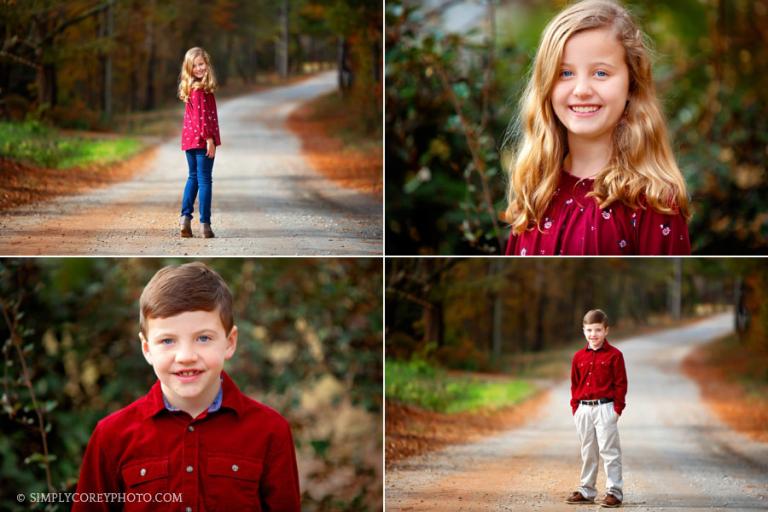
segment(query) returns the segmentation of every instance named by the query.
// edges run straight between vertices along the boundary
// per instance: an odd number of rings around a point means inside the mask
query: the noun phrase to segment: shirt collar
[[[610,347],[609,342],[608,344],[608,339],[606,338],[600,348],[596,349],[592,349],[589,344],[589,342],[587,342],[585,349],[585,351],[593,351],[595,352],[604,350]]]
[[[208,413],[217,412],[221,406],[223,394],[223,385],[221,385],[219,390],[213,401],[207,410]],[[173,406],[161,392],[164,406],[168,411],[175,412],[179,411],[180,409]],[[223,378],[220,377],[220,382],[223,382]]]
[[[214,406],[219,398],[220,402],[215,410],[228,409],[239,415],[242,411],[243,403],[242,401],[243,397],[242,393],[226,372],[222,371],[221,376],[221,386],[219,394],[209,408]],[[160,381],[157,380],[145,397],[144,403],[142,405],[143,416],[147,418],[151,417],[161,412],[171,410],[166,407],[166,402],[161,389]]]

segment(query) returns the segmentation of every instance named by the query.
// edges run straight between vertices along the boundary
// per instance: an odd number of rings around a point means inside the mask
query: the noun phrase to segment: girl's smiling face
[[[204,57],[200,55],[195,58],[193,62],[192,73],[196,79],[200,80],[204,77],[207,70],[207,66]]]
[[[559,74],[551,95],[551,103],[557,117],[567,129],[569,137],[574,136],[590,139],[599,139],[612,134],[624,111],[629,92],[629,71],[625,61],[625,50],[618,41],[613,31],[607,28],[584,30],[570,37],[565,45]]]

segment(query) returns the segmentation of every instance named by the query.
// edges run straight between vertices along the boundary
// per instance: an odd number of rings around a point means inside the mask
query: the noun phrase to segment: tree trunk
[[[148,57],[147,61],[145,99],[144,110],[152,110],[155,106],[155,79],[156,57],[156,45],[154,33],[155,0],[151,0],[146,21],[146,26],[145,45]]]
[[[284,78],[288,76],[288,70],[289,28],[289,0],[283,0],[280,13],[280,24],[282,29],[280,39],[275,48],[276,50],[276,65],[279,75]]]
[[[735,328],[741,340],[749,328],[750,320],[750,313],[746,305],[746,296],[747,292],[744,280],[741,276],[737,276],[734,287],[735,287],[735,303],[736,307],[735,322]]]
[[[351,66],[351,62],[349,43],[347,39],[343,37],[339,37],[338,44],[338,60],[337,64],[338,70],[338,86],[343,95],[344,94],[351,90],[353,81],[353,74]]]
[[[498,361],[502,353],[502,346],[503,308],[502,293],[498,289],[493,292],[492,299],[492,352],[494,360]],[[504,261],[498,258],[495,258],[490,261],[489,270],[492,283],[500,283],[502,273],[504,266]]]
[[[43,85],[42,103],[47,103],[51,108],[57,106],[57,71],[54,63],[46,63],[42,65]]]
[[[537,274],[534,276],[535,282],[535,327],[533,347],[532,348],[534,352],[541,352],[545,346],[545,342],[544,338],[545,334],[545,320],[546,294],[544,278],[544,269],[541,260],[537,260],[533,270]]]
[[[432,302],[429,306],[424,307],[423,312],[423,317],[425,333],[424,342],[434,342],[438,348],[444,346],[444,329],[443,306],[441,301],[436,302]]]
[[[682,288],[682,262],[681,258],[675,258],[673,261],[673,273],[672,278],[669,283],[668,294],[668,310],[669,314],[673,320],[679,320],[681,316]]]
[[[111,119],[113,111],[112,100],[112,60],[111,51],[103,53],[101,57],[103,74],[102,105],[103,117],[107,119]],[[114,32],[113,2],[111,0],[107,5],[104,15],[104,20],[102,25],[101,36],[111,42]]]

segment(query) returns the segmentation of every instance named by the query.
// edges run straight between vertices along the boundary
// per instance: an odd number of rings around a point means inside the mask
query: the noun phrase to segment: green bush
[[[445,370],[420,359],[413,359],[409,361],[400,361],[388,359],[385,366],[386,389],[386,398],[438,412],[453,413],[486,409],[496,409],[516,404],[533,394],[535,387],[527,381],[515,379],[497,379],[489,380],[478,377],[461,375],[450,375]]]
[[[22,123],[0,122],[0,156],[20,161],[31,165],[52,168],[66,169],[97,164],[107,164],[125,159],[138,152],[143,147],[138,140],[130,138],[97,139],[63,135],[57,130],[47,126],[38,121],[27,121]]]

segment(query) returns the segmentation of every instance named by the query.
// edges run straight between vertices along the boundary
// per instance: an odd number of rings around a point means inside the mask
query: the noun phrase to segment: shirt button
[[[140,471],[140,476],[145,476],[147,472],[145,468],[142,468]]]
[[[190,465],[186,467],[186,471],[189,473],[193,472],[193,466]]]
[[[190,432],[194,432],[195,429],[194,426],[190,425],[189,427],[188,425],[188,429]]]
[[[237,472],[239,469],[238,465],[234,464],[232,466],[232,470],[235,472]]]

